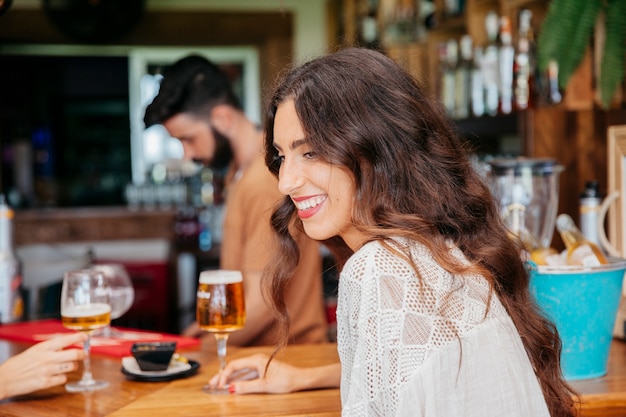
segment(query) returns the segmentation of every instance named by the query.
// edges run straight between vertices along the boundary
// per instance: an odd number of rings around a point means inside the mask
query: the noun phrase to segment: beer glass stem
[[[89,330],[87,339],[83,344],[83,348],[85,355],[83,362],[83,373],[80,381],[69,383],[65,385],[67,392],[85,392],[98,390],[106,387],[109,385],[107,381],[99,380],[94,380],[91,371],[90,350],[91,342],[91,333]]]
[[[94,381],[91,370],[90,350],[91,342],[91,332],[88,332],[88,336],[83,344],[83,348],[85,355],[83,362],[83,374],[79,384],[83,385],[93,385]]]
[[[215,336],[217,344],[217,351],[219,362],[219,371],[220,373],[225,369],[226,365],[226,357],[227,347],[228,333],[216,333]]]

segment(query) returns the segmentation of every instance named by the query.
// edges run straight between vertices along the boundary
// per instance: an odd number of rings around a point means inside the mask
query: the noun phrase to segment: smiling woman
[[[340,270],[337,309],[337,337],[340,366],[302,369],[287,367],[253,358],[234,360],[218,378],[223,385],[233,371],[252,366],[262,378],[234,383],[235,393],[290,391],[340,385],[343,416],[411,415],[426,416],[574,416],[571,390],[562,377],[559,362],[560,340],[553,325],[540,314],[529,293],[529,277],[520,255],[521,248],[509,238],[491,194],[439,103],[396,63],[379,52],[359,48],[341,50],[295,68],[281,78],[268,103],[265,132],[266,165],[279,179],[279,190],[287,196],[272,216],[272,228],[281,245],[266,273],[274,306],[288,329],[288,313],[282,301],[285,284],[289,282],[298,253],[291,232],[303,228],[308,235],[325,243],[334,254]]]

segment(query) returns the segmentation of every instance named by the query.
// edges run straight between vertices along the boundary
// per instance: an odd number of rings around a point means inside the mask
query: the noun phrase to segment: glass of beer
[[[85,392],[98,390],[109,386],[107,381],[94,379],[91,372],[90,351],[91,334],[94,330],[103,328],[110,325],[111,316],[110,291],[107,281],[101,272],[89,269],[65,272],[61,292],[61,309],[62,323],[66,328],[87,333],[88,337],[83,346],[85,353],[85,358],[83,362],[83,374],[80,381],[68,383],[64,386],[68,392]]]
[[[216,338],[220,372],[224,370],[226,363],[227,340],[230,333],[243,328],[246,318],[243,283],[241,271],[223,270],[208,270],[200,273],[197,295],[197,305],[196,316],[200,329],[214,334]],[[203,386],[203,391],[210,393],[225,393],[229,391],[208,385]]]

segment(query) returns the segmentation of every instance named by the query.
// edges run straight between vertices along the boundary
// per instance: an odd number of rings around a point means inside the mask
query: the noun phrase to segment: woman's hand
[[[84,359],[84,353],[82,349],[63,349],[66,347],[84,342],[87,336],[82,333],[74,333],[67,335],[61,336],[41,342],[10,358],[0,365],[0,399],[7,398],[58,385],[65,383],[67,379],[67,373],[75,370],[79,367],[77,361]]]
[[[272,360],[266,374],[265,369],[270,356],[262,354],[257,354],[252,356],[234,360],[229,363],[221,374],[215,375],[208,384],[220,387],[228,387],[230,392],[239,394],[262,393],[286,393],[298,390],[298,385],[293,381],[297,381],[298,375],[303,370],[276,360]]]
[[[252,356],[234,360],[229,363],[221,374],[215,375],[208,384],[222,388],[227,386],[231,393],[241,394],[262,393],[271,393],[276,394],[287,393],[309,389],[332,387],[339,387],[340,369],[339,364],[335,364],[317,367],[301,368],[293,366],[279,360],[273,359],[266,371],[266,366],[270,356],[262,354],[257,354]]]

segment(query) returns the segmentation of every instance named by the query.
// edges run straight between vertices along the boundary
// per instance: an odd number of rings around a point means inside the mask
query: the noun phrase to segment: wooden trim
[[[51,209],[20,210],[16,211],[14,222],[14,242],[16,246],[40,243],[66,243],[92,241],[122,240],[131,239],[165,239],[170,241],[174,240],[174,226],[176,213],[176,209],[164,210],[145,210],[135,211],[122,207],[108,207],[104,208],[89,207],[85,208]]]
[[[621,255],[622,257],[626,257],[626,234],[625,232],[626,222],[626,125],[608,127],[608,195],[612,194],[616,196],[615,201],[608,210],[609,232],[609,241]]]

